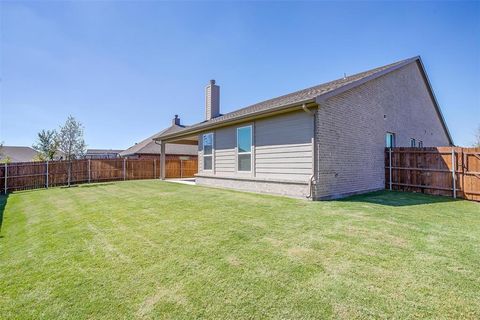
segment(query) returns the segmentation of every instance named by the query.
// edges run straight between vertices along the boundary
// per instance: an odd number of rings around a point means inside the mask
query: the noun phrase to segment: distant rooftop
[[[87,149],[86,154],[118,154],[124,150],[110,149]]]
[[[158,155],[161,153],[161,149],[160,145],[156,144],[153,139],[161,134],[178,132],[184,128],[184,126],[176,125],[172,125],[172,126],[157,133],[151,136],[132,146],[124,151],[120,153],[120,156],[125,156],[139,154],[153,154]],[[165,153],[172,155],[197,155],[197,145],[171,144],[166,144]]]
[[[39,152],[30,147],[24,146],[3,146],[0,150],[0,160],[9,159],[10,162],[27,162],[34,161]]]

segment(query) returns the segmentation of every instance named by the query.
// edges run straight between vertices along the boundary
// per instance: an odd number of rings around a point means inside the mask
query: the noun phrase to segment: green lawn
[[[327,318],[351,319],[356,318],[480,318],[480,203],[414,194],[379,192],[340,201],[316,202],[153,181],[131,181],[15,193],[0,199],[0,211],[4,207],[0,238],[0,318],[86,319],[99,318],[117,319],[122,318],[288,318],[292,319]]]

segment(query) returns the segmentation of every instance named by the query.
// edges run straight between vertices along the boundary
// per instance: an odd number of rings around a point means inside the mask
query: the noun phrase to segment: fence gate
[[[176,157],[168,158],[168,156],[165,162],[166,168],[166,178],[192,178],[198,171],[198,162],[197,158],[187,157]]]

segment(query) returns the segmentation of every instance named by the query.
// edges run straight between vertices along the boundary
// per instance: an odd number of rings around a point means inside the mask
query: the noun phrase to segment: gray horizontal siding
[[[313,172],[312,166],[313,162],[312,155],[313,117],[302,111],[259,120],[252,123],[254,136],[253,169],[252,173],[237,172],[236,167],[237,162],[236,155],[236,129],[247,124],[241,124],[229,127],[218,129],[214,132],[214,175],[228,177],[244,177],[248,176],[260,178],[299,181],[308,181]],[[199,172],[203,173],[202,145],[201,147],[202,135],[199,139]]]
[[[313,127],[313,117],[302,111],[274,117],[259,121],[255,123],[255,140],[256,144],[255,153],[255,170],[257,178],[280,179],[307,181],[313,173],[313,161],[312,157],[313,153],[312,145]]]
[[[236,127],[228,127],[226,128],[222,128],[215,131],[215,174],[220,176],[225,175],[233,175],[235,171],[235,165],[236,161],[235,157],[236,135]]]

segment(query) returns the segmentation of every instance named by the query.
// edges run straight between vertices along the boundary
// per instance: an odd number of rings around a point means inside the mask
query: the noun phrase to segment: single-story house
[[[349,195],[383,189],[385,185],[384,161],[385,147],[402,146],[447,146],[453,143],[420,57],[408,59],[268,100],[224,114],[220,113],[220,90],[213,79],[206,88],[205,120],[175,132],[159,134],[155,139],[163,149],[170,143],[198,144],[199,169],[196,179],[197,184],[218,187],[285,195],[316,200],[337,198]],[[161,166],[163,170],[165,161],[162,157]]]
[[[0,149],[0,161],[3,162],[13,163],[18,162],[29,162],[38,160],[38,155],[39,155],[37,151],[30,147],[24,146],[2,146]]]
[[[154,135],[153,135],[123,151],[118,154],[122,157],[126,157],[132,159],[160,159],[161,147],[154,139],[157,136],[164,134],[168,134],[177,132],[186,128],[185,126],[181,125],[179,116],[176,114],[171,126]],[[185,158],[197,158],[197,144],[193,145],[185,144],[168,144],[165,151],[166,155],[169,160],[179,159],[180,157]]]
[[[124,150],[104,149],[87,149],[85,154],[84,157],[86,159],[114,159],[119,157],[119,154]]]

